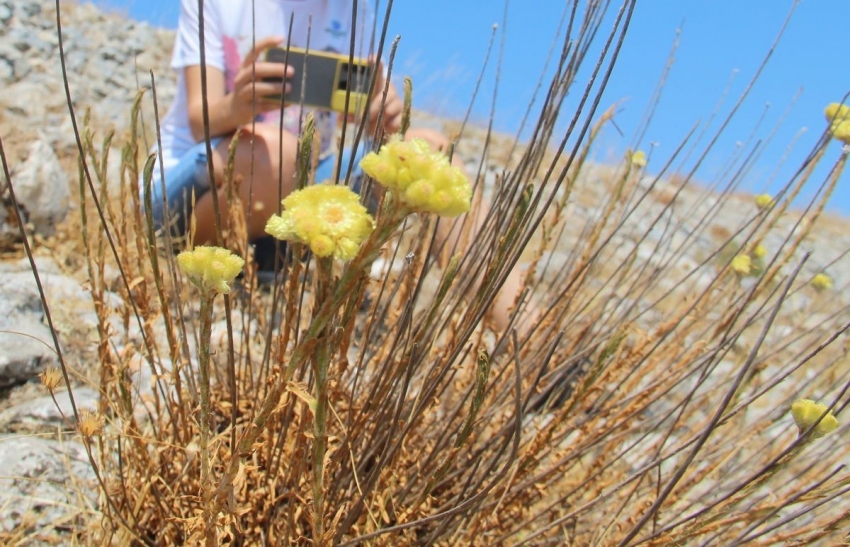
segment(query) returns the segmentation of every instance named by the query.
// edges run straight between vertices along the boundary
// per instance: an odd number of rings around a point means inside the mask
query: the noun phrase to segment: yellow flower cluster
[[[191,281],[203,291],[212,291],[216,293],[227,294],[230,289],[228,283],[232,282],[241,271],[245,261],[240,257],[223,248],[212,246],[197,246],[192,250],[181,252],[177,258],[178,265]]]
[[[825,273],[822,272],[815,275],[810,282],[813,288],[814,288],[819,292],[825,291],[831,289],[833,285],[833,281],[831,277]]]
[[[359,196],[344,185],[316,185],[295,191],[283,200],[284,212],[280,215],[274,215],[267,221],[266,232],[278,239],[307,244],[317,257],[332,257],[347,261],[354,259],[362,242],[368,237],[374,228],[374,222],[365,207],[360,204]]]
[[[455,217],[469,211],[472,191],[469,180],[460,169],[452,166],[445,155],[431,151],[429,144],[421,138],[403,142],[399,136],[393,136],[377,153],[371,152],[364,157],[360,164],[365,173],[395,193],[399,200],[415,212],[429,212],[448,217]]]
[[[757,206],[760,210],[766,209],[772,206],[774,202],[773,197],[769,194],[760,194],[755,197],[755,202]]]
[[[801,434],[810,428],[827,410],[827,406],[808,399],[801,399],[794,402],[791,406],[791,412],[800,433]],[[839,423],[833,414],[829,411],[820,421],[812,432],[812,438],[819,438],[829,433],[838,427]]]
[[[733,271],[737,274],[741,276],[746,276],[750,274],[752,267],[752,260],[750,256],[745,254],[741,254],[734,257],[731,262],[730,266]]]
[[[829,130],[833,137],[847,144],[850,144],[850,107],[837,103],[831,103],[826,107],[824,112],[827,120],[830,124]]]

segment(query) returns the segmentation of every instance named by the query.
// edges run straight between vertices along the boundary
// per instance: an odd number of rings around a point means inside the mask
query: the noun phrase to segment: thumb
[[[249,66],[255,62],[265,50],[278,45],[284,42],[285,38],[281,36],[269,36],[271,37],[266,37],[256,42],[253,49],[248,53],[242,63],[243,67]]]

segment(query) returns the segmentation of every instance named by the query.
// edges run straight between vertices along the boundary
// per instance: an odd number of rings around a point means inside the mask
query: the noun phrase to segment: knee
[[[250,188],[252,193],[267,188],[274,189],[278,188],[279,175],[285,192],[291,191],[297,146],[297,138],[287,131],[281,132],[275,125],[258,123],[253,126],[245,126],[239,129],[238,140],[233,155],[232,167],[234,173],[242,183],[242,187]],[[232,141],[228,140],[219,145],[215,152],[216,159],[215,163],[216,185],[221,185],[225,179],[226,170],[230,160],[230,150]]]
[[[246,149],[249,153],[253,151],[254,159],[268,161],[269,165],[276,170],[281,164],[285,167],[289,165],[294,165],[297,147],[297,137],[285,130],[281,130],[276,124],[258,123],[253,126],[246,126],[241,129],[240,136],[240,148]]]

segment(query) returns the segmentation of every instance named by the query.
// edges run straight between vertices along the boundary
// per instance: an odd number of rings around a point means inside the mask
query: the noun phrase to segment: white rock
[[[69,207],[70,192],[68,179],[55,153],[43,137],[30,144],[28,158],[12,178],[18,202],[24,213],[28,223],[32,224],[36,233],[45,236],[53,235],[57,223],[64,219]]]
[[[84,512],[86,507],[95,504],[97,491],[94,474],[83,446],[77,442],[67,441],[57,441],[33,437],[11,436],[0,436],[0,507],[4,508],[0,514],[0,531],[10,531],[21,524],[26,515],[28,526],[46,527],[72,514]]]
[[[49,395],[35,398],[10,408],[0,413],[0,429],[7,431],[55,431],[57,426],[65,428],[74,421],[74,413],[70,402],[70,398],[67,390],[56,392],[56,401]],[[72,390],[77,410],[97,410],[99,395],[94,389],[87,387],[77,387]]]
[[[44,310],[33,275],[28,269],[28,263],[19,262],[14,267],[27,268],[23,271],[6,271],[0,278],[0,359],[0,389],[30,380],[49,365],[57,363],[52,335],[44,321]],[[80,283],[67,276],[50,273],[57,267],[48,260],[38,259],[40,277],[56,328],[61,333],[67,330],[74,330],[73,335],[80,335],[96,326],[82,321],[92,307],[91,299]]]

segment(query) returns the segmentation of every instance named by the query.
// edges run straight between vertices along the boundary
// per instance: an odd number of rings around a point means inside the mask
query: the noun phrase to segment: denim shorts
[[[165,192],[172,236],[178,238],[184,236],[188,231],[187,219],[191,216],[192,193],[196,200],[209,191],[211,187],[208,172],[206,146],[205,142],[200,142],[187,151],[181,158],[179,162],[165,171]],[[163,201],[163,186],[157,169],[155,169],[152,184],[152,213],[155,230],[162,230],[165,226],[165,211]],[[331,154],[319,160],[315,172],[315,181],[320,182],[331,179],[339,156]],[[359,192],[362,176],[362,171],[359,166],[359,161],[369,150],[368,146],[361,145],[352,168],[352,188]],[[341,172],[346,173],[352,157],[352,149],[347,147],[342,150]],[[226,137],[216,137],[211,139],[211,148],[215,149]]]

